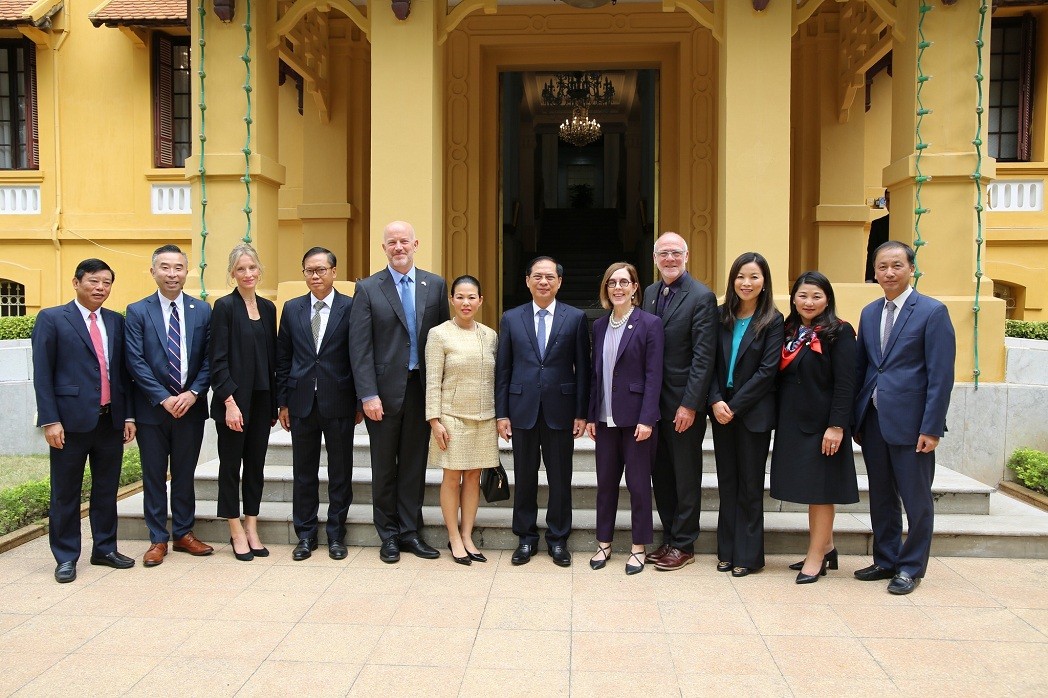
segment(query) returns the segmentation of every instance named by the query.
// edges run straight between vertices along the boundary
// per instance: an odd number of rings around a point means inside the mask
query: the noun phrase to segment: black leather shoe
[[[90,564],[95,565],[106,566],[117,569],[127,569],[135,566],[135,560],[116,551],[114,551],[102,556],[92,556],[90,559]]]
[[[527,564],[535,552],[535,546],[527,544],[520,544],[514,552],[511,560],[511,564],[517,566]]]
[[[552,557],[555,564],[562,567],[569,567],[571,564],[571,556],[564,544],[552,544],[548,550],[548,554]]]
[[[455,556],[453,550],[451,542],[449,540],[448,547],[449,551],[450,551],[454,561],[458,564],[464,565],[468,566],[472,564],[472,558],[467,551],[467,555],[461,557]]]
[[[54,575],[56,582],[61,583],[67,583],[75,581],[77,575],[76,570],[76,561],[67,561],[57,565]]]
[[[895,595],[905,595],[911,593],[920,583],[920,578],[913,578],[908,573],[902,572],[898,572],[892,579],[887,588],[888,592]]]
[[[342,560],[346,558],[348,554],[347,548],[341,540],[334,540],[328,543],[329,558],[336,560]]]
[[[317,539],[314,537],[301,539],[293,551],[292,556],[293,560],[298,561],[302,561],[311,557],[311,552],[317,550],[318,546]]]
[[[883,568],[875,564],[855,571],[853,576],[862,581],[874,581],[892,579],[895,575],[894,571],[889,569]]]
[[[418,536],[416,536],[400,541],[400,549],[410,552],[419,558],[428,559],[436,559],[440,557],[440,552],[430,546]]]
[[[380,559],[384,562],[390,564],[399,562],[400,558],[400,550],[398,542],[395,538],[390,538],[384,541],[380,549]]]
[[[839,563],[838,553],[835,547],[825,554],[824,559],[828,569],[837,570]],[[789,569],[796,571],[800,571],[803,567],[805,560],[803,559],[798,562],[790,565],[789,564]]]
[[[467,551],[467,555],[472,562],[486,563],[487,559],[481,552],[474,553]]]

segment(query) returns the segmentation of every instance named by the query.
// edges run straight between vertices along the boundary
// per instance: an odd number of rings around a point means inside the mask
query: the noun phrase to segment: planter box
[[[1029,489],[1022,485],[1016,482],[1006,481],[1001,481],[998,486],[999,491],[1042,510],[1048,512],[1048,495]]]

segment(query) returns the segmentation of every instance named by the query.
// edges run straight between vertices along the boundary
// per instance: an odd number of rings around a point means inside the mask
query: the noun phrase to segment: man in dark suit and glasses
[[[885,296],[865,306],[860,317],[856,363],[858,392],[855,405],[854,439],[861,444],[869,480],[870,510],[874,537],[873,564],[854,573],[862,581],[890,580],[888,591],[899,596],[911,593],[926,573],[933,531],[934,503],[931,489],[935,467],[935,450],[945,431],[945,422],[953,385],[956,350],[955,335],[947,308],[941,302],[920,294],[909,285],[915,269],[914,249],[893,239],[876,248],[873,273]],[[903,543],[900,498],[907,515],[908,533]]]
[[[678,233],[666,232],[654,244],[654,260],[662,279],[644,290],[643,309],[661,317],[665,333],[665,350],[660,408],[661,418],[656,456],[652,479],[656,505],[663,529],[662,545],[646,556],[646,561],[662,571],[677,570],[694,561],[694,542],[699,534],[699,519],[701,506],[702,446],[706,428],[704,412],[709,388],[713,376],[718,330],[716,297],[709,288],[689,275],[686,269],[689,253],[686,241]]]
[[[192,530],[195,520],[195,494],[194,477],[203,435],[204,423],[208,417],[210,307],[205,301],[188,297],[182,292],[188,273],[188,259],[176,245],[164,245],[154,250],[150,272],[159,289],[156,293],[128,306],[125,325],[128,367],[135,384],[134,396],[143,474],[143,509],[151,544],[144,557],[144,566],[151,567],[161,564],[166,554],[169,537],[167,526],[168,517],[167,478],[170,469],[171,536],[174,550],[199,556],[212,554],[213,548],[194,537]]]
[[[77,266],[73,280],[76,299],[63,306],[44,309],[38,314],[32,334],[34,385],[37,407],[37,421],[50,448],[50,494],[49,527],[50,546],[57,563],[55,578],[60,584],[76,580],[76,564],[81,553],[80,508],[85,463],[90,459],[92,482],[90,517],[93,542],[91,564],[124,569],[134,566],[134,559],[117,552],[117,525],[116,498],[122,462],[123,446],[135,437],[134,409],[129,395],[130,381],[124,362],[124,319],[117,313],[100,307],[109,297],[115,273],[103,260],[87,258]]]
[[[335,255],[323,247],[314,247],[306,252],[302,261],[303,274],[310,292],[286,302],[280,318],[277,342],[277,398],[279,423],[292,435],[293,479],[293,524],[299,541],[291,554],[295,561],[307,560],[318,546],[319,474],[321,439],[323,435],[328,457],[328,505],[326,528],[329,558],[343,560],[348,552],[345,544],[346,520],[352,497],[353,431],[360,418],[356,410],[356,396],[351,368],[349,341],[352,298],[337,292],[333,287],[337,272]]]
[[[578,309],[555,300],[563,278],[564,268],[550,257],[538,257],[528,264],[525,280],[533,298],[531,302],[505,312],[501,322],[496,364],[495,405],[498,431],[501,437],[513,443],[515,481],[512,531],[518,536],[519,544],[511,559],[513,565],[525,565],[536,552],[538,542],[537,513],[538,472],[540,461],[545,465],[549,484],[546,540],[549,554],[557,565],[565,567],[572,563],[566,544],[572,525],[571,482],[574,439],[585,433],[590,391],[590,338],[585,314]]]
[[[414,267],[414,256],[419,244],[411,224],[396,220],[384,228],[382,247],[389,261],[388,266],[356,284],[352,318],[351,350],[354,374],[370,438],[373,481],[374,522],[381,540],[380,559],[390,564],[399,561],[401,548],[427,560],[439,557],[439,553],[422,539],[422,507],[430,432],[425,416],[425,346],[430,329],[450,319],[447,286],[440,276]]]

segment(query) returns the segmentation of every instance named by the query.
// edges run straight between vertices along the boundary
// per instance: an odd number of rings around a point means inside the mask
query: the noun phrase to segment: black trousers
[[[546,470],[549,487],[549,495],[546,519],[546,540],[548,545],[567,543],[572,524],[571,483],[574,440],[570,429],[553,429],[548,426],[540,408],[535,427],[531,429],[513,428],[512,437],[514,480],[513,530],[521,543],[536,546],[538,541],[537,516],[538,471],[541,462]]]
[[[421,507],[423,500],[430,433],[430,427],[425,418],[425,404],[424,387],[416,370],[409,375],[402,409],[394,414],[384,413],[382,421],[366,420],[366,426],[370,436],[373,484],[373,516],[376,529],[383,543],[391,538],[404,539],[420,534],[423,527]]]
[[[311,411],[305,418],[292,417],[291,422],[293,469],[293,525],[299,539],[317,538],[319,505],[319,468],[322,436],[326,447],[328,466],[328,493],[329,499],[326,524],[327,541],[344,541],[346,516],[352,500],[353,433],[355,423],[354,416],[326,418],[322,416],[315,399]]]
[[[146,424],[139,422],[137,429],[137,439],[140,447],[143,475],[143,510],[152,543],[169,541],[167,526],[168,515],[167,475],[170,468],[170,493],[171,537],[178,539],[191,531],[195,522],[195,492],[194,477],[202,441],[205,418],[187,415],[177,419],[166,413],[161,424]]]
[[[263,491],[264,477],[264,467],[271,427],[269,411],[270,401],[268,391],[253,391],[251,399],[250,413],[245,415],[244,430],[240,432],[229,429],[224,422],[216,421],[217,445],[220,463],[219,468],[217,514],[221,518],[231,519],[240,517],[240,497],[242,488],[243,510],[246,516],[258,516]]]
[[[694,544],[699,535],[701,506],[702,444],[706,429],[705,414],[697,413],[693,425],[682,433],[676,432],[672,421],[661,422],[657,431],[658,439],[652,477],[652,485],[657,509],[663,529],[662,538],[663,543],[690,553],[694,553]]]
[[[765,467],[769,451],[771,432],[750,432],[739,417],[726,425],[712,422],[720,500],[717,536],[718,560],[730,562],[735,566],[759,569],[765,565],[764,550],[764,518],[763,503]]]
[[[50,448],[50,483],[49,538],[51,550],[58,563],[78,560],[81,552],[81,497],[85,465],[89,462],[92,477],[90,499],[90,520],[93,542],[93,555],[100,557],[117,550],[117,516],[116,499],[122,462],[123,446],[123,428],[113,428],[112,417],[107,414],[100,417],[95,430],[87,432],[65,432],[65,444],[63,449]]]

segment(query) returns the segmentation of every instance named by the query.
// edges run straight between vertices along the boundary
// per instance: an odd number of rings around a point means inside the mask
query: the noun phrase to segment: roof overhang
[[[188,2],[184,0],[105,0],[87,14],[94,27],[180,27],[185,28],[189,26]]]
[[[51,17],[63,8],[63,0],[27,0],[21,3],[4,3],[4,7],[0,11],[0,26],[12,27],[29,26],[41,29],[50,29]]]

